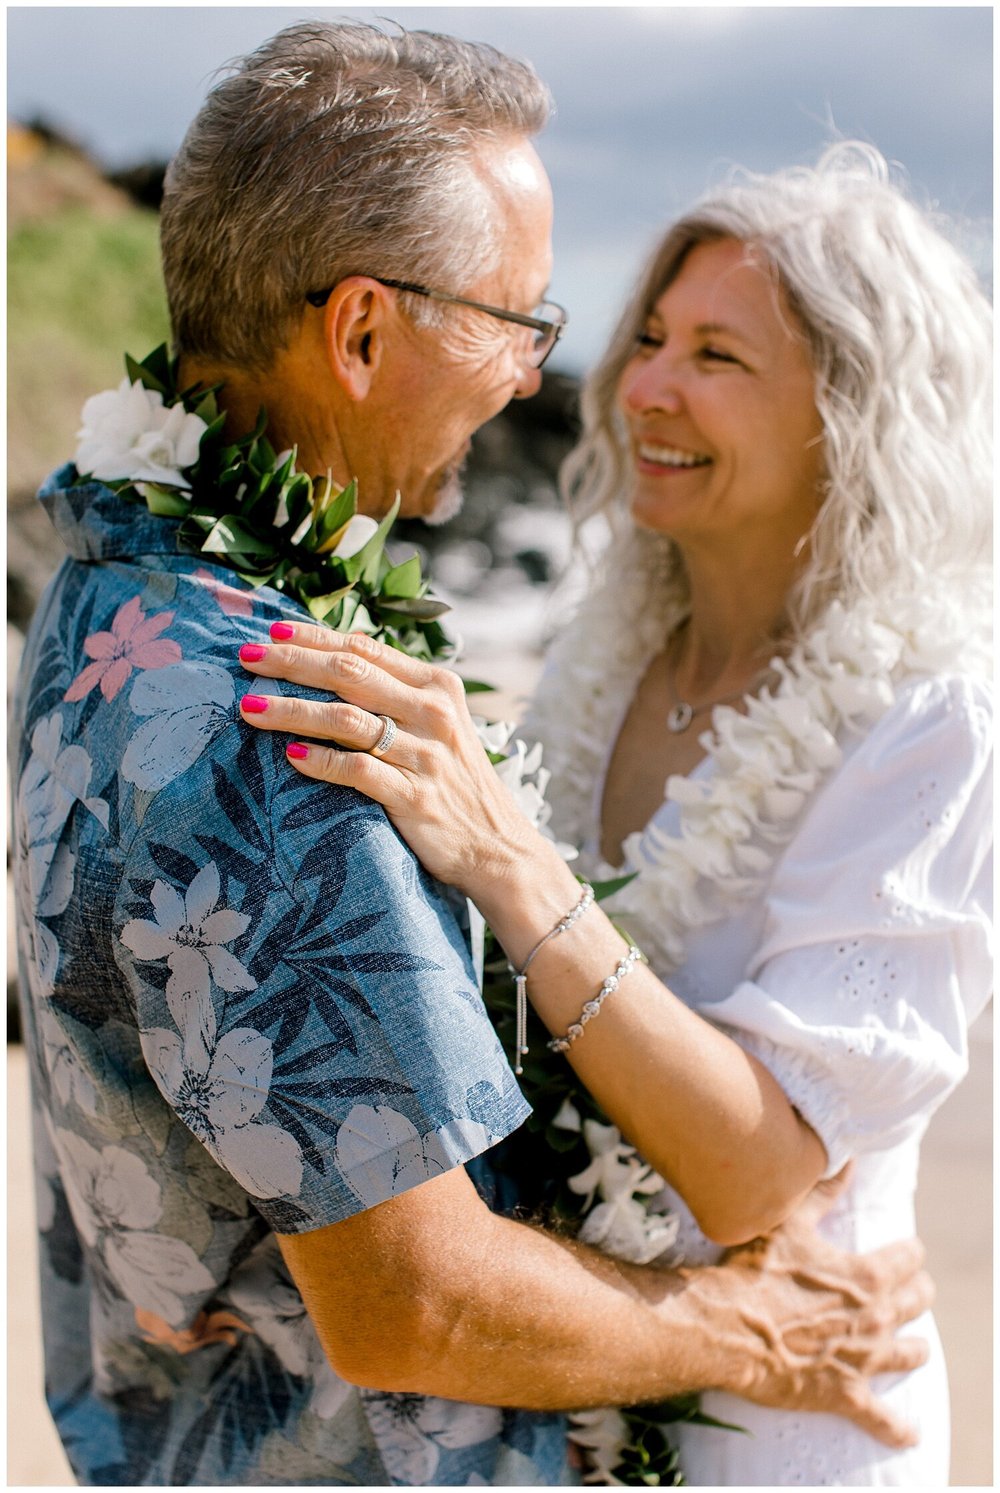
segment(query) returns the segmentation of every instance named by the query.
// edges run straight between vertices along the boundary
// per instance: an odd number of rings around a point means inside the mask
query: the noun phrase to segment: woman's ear
[[[383,288],[369,277],[353,276],[338,283],[327,301],[324,314],[324,333],[326,354],[333,377],[351,400],[360,401],[366,397],[383,356],[389,304]]]

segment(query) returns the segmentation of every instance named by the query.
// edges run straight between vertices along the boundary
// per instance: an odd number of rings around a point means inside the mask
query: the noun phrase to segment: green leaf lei
[[[316,621],[340,631],[363,631],[415,657],[432,659],[450,656],[454,647],[438,620],[450,607],[430,593],[417,555],[393,565],[385,554],[385,543],[399,510],[399,497],[362,549],[345,559],[331,552],[357,510],[357,483],[339,489],[329,477],[311,477],[295,470],[295,450],[279,459],[265,435],[266,413],[261,409],[254,431],[234,441],[224,435],[225,418],[214,397],[221,386],[178,388],[178,363],[163,344],[140,363],[125,355],[129,380],[160,396],[166,409],[179,405],[206,423],[195,464],[183,470],[191,490],[131,479],[106,483],[127,501],[145,502],[152,515],[181,519],[177,537],[181,547],[231,569],[253,587],[268,585],[298,600]]]

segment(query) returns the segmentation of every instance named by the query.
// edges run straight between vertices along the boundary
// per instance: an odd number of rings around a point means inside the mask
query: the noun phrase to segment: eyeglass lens
[[[535,330],[532,334],[532,341],[529,354],[531,366],[537,369],[541,366],[554,347],[561,333],[565,319],[565,313],[562,308],[552,303],[544,302],[531,314],[538,319],[552,323],[549,330]]]

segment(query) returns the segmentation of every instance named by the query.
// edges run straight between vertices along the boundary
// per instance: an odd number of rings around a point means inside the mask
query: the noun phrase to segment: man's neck
[[[344,484],[351,479],[333,418],[319,408],[315,396],[308,398],[300,396],[293,380],[283,375],[280,366],[266,375],[245,373],[209,359],[184,354],[180,361],[179,382],[183,389],[197,382],[205,386],[221,384],[216,397],[220,412],[226,415],[225,433],[230,440],[238,440],[252,431],[263,407],[267,416],[267,438],[277,452],[297,448],[296,468],[312,476],[323,475],[329,470],[337,483]]]

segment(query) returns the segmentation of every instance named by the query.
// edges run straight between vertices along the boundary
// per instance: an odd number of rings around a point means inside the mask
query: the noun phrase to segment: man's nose
[[[513,397],[517,399],[524,399],[532,397],[538,393],[542,383],[543,374],[541,369],[523,365],[515,386]]]

